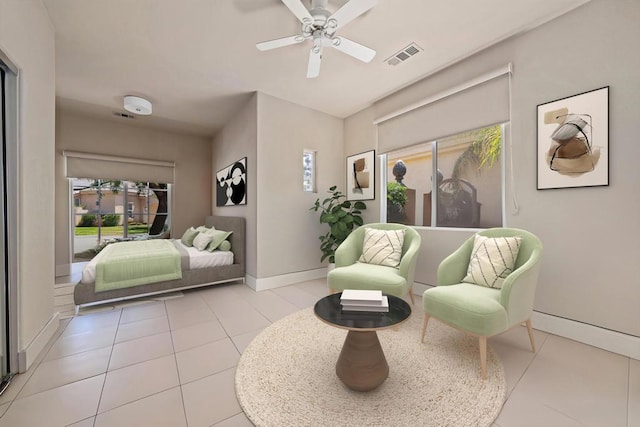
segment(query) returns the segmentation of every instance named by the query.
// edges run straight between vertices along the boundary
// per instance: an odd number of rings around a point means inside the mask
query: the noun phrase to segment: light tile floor
[[[313,304],[327,293],[325,280],[317,280],[257,293],[242,284],[222,285],[186,292],[181,297],[158,301],[130,303],[82,311],[81,316],[63,320],[60,330],[30,370],[18,376],[0,399],[0,426],[27,427],[191,426],[240,427],[252,425],[242,411],[235,396],[234,383],[235,366],[247,345],[264,327],[289,314]],[[640,427],[640,361],[535,330],[538,352],[531,353],[526,328],[516,328],[489,341],[504,363],[509,396],[493,427],[572,426]],[[416,300],[415,313],[420,316],[422,306]]]

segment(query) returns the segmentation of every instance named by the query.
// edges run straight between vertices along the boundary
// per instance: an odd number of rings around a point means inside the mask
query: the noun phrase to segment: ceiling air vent
[[[389,64],[394,66],[399,64],[407,60],[418,53],[424,50],[417,45],[418,44],[412,43],[390,57],[384,61]]]
[[[135,119],[135,116],[132,114],[125,113],[119,112],[113,112],[113,115],[120,118],[131,119]]]

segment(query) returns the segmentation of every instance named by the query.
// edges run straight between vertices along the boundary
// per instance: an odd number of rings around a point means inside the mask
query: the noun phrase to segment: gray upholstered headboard
[[[230,231],[234,232],[229,237],[234,255],[234,264],[240,264],[244,272],[245,270],[245,254],[246,242],[245,219],[241,217],[209,216],[205,218],[205,225],[208,227],[214,226],[217,230]]]

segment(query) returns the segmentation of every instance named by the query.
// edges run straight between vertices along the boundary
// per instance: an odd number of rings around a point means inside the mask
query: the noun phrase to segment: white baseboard
[[[18,355],[18,372],[23,373],[28,370],[47,345],[58,329],[60,318],[59,320],[60,313],[56,312],[49,320],[33,340],[28,344],[26,348],[20,351]]]
[[[433,286],[421,283],[414,282],[413,289],[413,294],[422,297],[423,293],[428,289],[432,288]]]
[[[531,319],[533,328],[580,342],[612,352],[638,360],[640,360],[640,338],[572,320],[534,311]]]
[[[248,286],[257,291],[272,289],[290,285],[310,280],[313,280],[326,277],[327,273],[327,268],[321,268],[319,269],[310,270],[263,278],[256,278],[246,274],[246,282]]]

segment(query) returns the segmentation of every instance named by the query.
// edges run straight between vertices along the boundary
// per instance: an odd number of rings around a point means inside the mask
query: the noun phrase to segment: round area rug
[[[490,426],[501,410],[506,394],[506,382],[502,365],[492,348],[487,349],[487,380],[481,380],[478,343],[476,338],[464,334],[433,319],[429,322],[424,344],[420,343],[422,313],[415,313],[396,331],[392,329],[377,332],[389,366],[389,376],[381,386],[371,392],[355,392],[344,386],[335,373],[335,365],[348,331],[327,325],[314,316],[313,309],[309,308],[290,315],[269,326],[250,343],[243,353],[236,371],[236,391],[240,404],[248,417],[257,427],[315,426],[365,427],[374,426]]]

